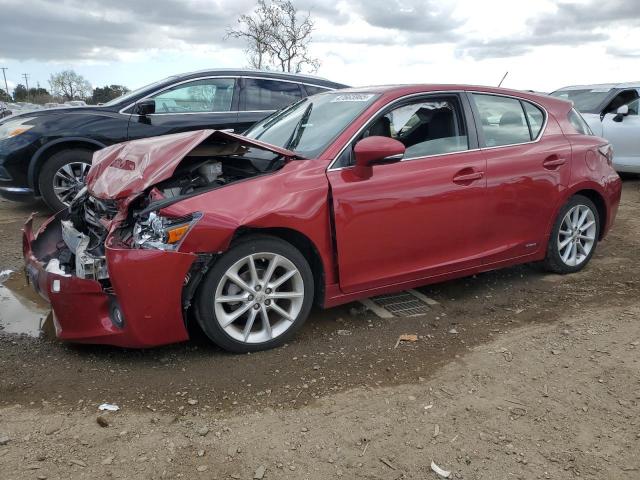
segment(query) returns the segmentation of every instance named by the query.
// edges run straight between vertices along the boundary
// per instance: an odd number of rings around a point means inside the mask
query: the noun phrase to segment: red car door
[[[474,148],[477,141],[474,133],[468,134],[461,98],[456,95],[426,97],[400,104],[373,120],[339,158],[349,153],[358,139],[372,135],[392,136],[406,145],[404,159],[400,162],[373,166],[369,178],[359,178],[348,160],[345,167],[329,169],[328,176],[332,192],[340,287],[346,293],[406,282],[480,265],[486,249],[483,236],[486,220],[486,188],[485,177],[486,163],[483,153]]]
[[[486,170],[488,219],[490,227],[487,232],[487,240],[493,249],[484,261],[487,265],[538,253],[546,247],[546,235],[554,218],[561,192],[570,180],[571,147],[554,118],[548,117],[543,109],[525,100],[497,95],[472,93],[470,97],[479,121],[479,141],[488,161]]]

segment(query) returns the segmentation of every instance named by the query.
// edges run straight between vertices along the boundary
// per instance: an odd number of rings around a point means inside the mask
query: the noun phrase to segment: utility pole
[[[27,94],[27,103],[29,100],[29,87],[28,80],[29,74],[25,73],[22,74],[22,75],[25,81]]]
[[[1,71],[2,69],[4,79],[5,87],[6,94],[10,97],[11,97],[10,92],[9,94],[8,86],[6,78],[6,73],[5,73],[8,68],[6,67],[0,67]]]

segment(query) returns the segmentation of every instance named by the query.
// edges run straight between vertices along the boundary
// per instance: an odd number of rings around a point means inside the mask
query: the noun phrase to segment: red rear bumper
[[[107,265],[112,288],[105,290],[99,281],[47,272],[42,260],[54,253],[62,240],[59,219],[51,216],[34,237],[31,218],[27,221],[23,230],[23,252],[28,278],[38,293],[51,303],[57,337],[70,342],[105,344],[136,348],[156,346],[183,341],[189,339],[182,312],[182,289],[185,277],[196,257],[192,254],[154,250],[137,250],[114,248],[106,248]],[[116,309],[120,309],[124,322],[121,328],[114,319]]]

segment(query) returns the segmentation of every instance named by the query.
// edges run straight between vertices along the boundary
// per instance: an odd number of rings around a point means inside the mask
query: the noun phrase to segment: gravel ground
[[[534,265],[521,266],[420,289],[441,304],[422,317],[382,320],[351,305],[314,313],[298,337],[285,348],[248,355],[229,355],[199,340],[147,351],[64,345],[46,336],[39,339],[0,333],[0,461],[3,478],[168,478],[239,479],[268,478],[436,478],[430,469],[431,461],[452,472],[452,479],[640,478],[640,276],[636,267],[640,251],[640,180],[629,180],[624,183],[623,200],[614,231],[599,247],[589,267],[579,274],[563,277],[546,274]],[[0,268],[17,268],[20,264],[19,225],[32,207],[0,202]],[[105,401],[119,404],[121,411],[102,415],[103,428],[97,422],[97,405]],[[8,284],[18,297],[30,297],[17,275]],[[418,342],[396,344],[399,334],[418,334]]]

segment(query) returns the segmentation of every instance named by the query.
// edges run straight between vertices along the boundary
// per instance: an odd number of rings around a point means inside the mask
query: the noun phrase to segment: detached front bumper
[[[32,216],[27,221],[23,230],[23,253],[27,276],[36,291],[51,304],[57,338],[67,341],[81,343],[106,344],[137,348],[157,346],[188,340],[188,335],[183,316],[182,303],[182,290],[186,276],[197,255],[175,252],[116,248],[107,246],[105,254],[110,282],[102,282],[46,270],[46,263],[55,256],[63,242],[59,214],[47,220],[34,236],[32,228]]]

